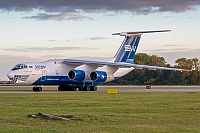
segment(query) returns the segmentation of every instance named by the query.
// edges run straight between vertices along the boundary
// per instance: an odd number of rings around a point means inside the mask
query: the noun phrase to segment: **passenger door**
[[[41,81],[45,81],[46,80],[47,72],[46,70],[42,70],[42,74]]]

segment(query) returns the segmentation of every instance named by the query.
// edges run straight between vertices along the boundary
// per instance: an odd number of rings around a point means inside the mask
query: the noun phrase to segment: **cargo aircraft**
[[[171,30],[158,30],[156,31],[149,31],[129,32],[125,32],[115,33],[111,35],[117,35],[124,36],[125,38],[122,43],[112,60],[108,61],[78,60],[80,59],[55,59],[49,60],[42,62],[24,62],[18,64],[8,72],[7,76],[11,80],[16,84],[20,84],[22,83],[28,85],[34,85],[33,91],[42,91],[42,85],[58,85],[58,91],[71,91],[75,90],[84,91],[96,91],[98,85],[107,82],[115,80],[125,75],[135,69],[141,69],[145,68],[150,70],[154,70],[158,69],[167,70],[180,71],[182,72],[187,71],[191,71],[184,69],[153,66],[134,64],[134,57],[142,34],[147,33],[163,32],[167,32]]]

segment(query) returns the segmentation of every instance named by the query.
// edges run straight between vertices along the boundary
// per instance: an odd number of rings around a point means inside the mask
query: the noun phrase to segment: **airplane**
[[[122,32],[111,34],[113,35],[117,35],[125,37],[123,41],[115,55],[110,61],[96,61],[90,60],[68,59],[54,59],[41,62],[24,62],[18,64],[8,72],[7,76],[11,80],[16,84],[20,84],[22,83],[28,85],[34,85],[33,90],[38,92],[42,91],[42,85],[58,85],[58,91],[73,91],[77,90],[82,91],[97,91],[97,86],[103,83],[112,81],[117,79],[125,75],[135,69],[141,69],[145,68],[151,70],[157,70],[155,69],[178,71],[187,72],[191,70],[176,68],[172,68],[155,66],[141,65],[134,63],[134,57],[137,50],[140,39],[142,34],[160,32],[168,32],[172,30],[157,30],[155,31],[148,31],[126,32]]]

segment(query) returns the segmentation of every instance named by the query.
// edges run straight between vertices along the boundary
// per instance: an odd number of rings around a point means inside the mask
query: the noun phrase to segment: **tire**
[[[42,87],[38,87],[38,92],[41,92],[42,91]]]
[[[97,91],[97,87],[95,86],[90,86],[91,90],[89,91]]]
[[[97,87],[95,85],[93,90],[96,91],[97,91]]]
[[[35,92],[36,91],[36,87],[33,87],[33,91]]]
[[[60,85],[58,88],[58,91],[65,91],[65,86],[64,85]]]
[[[91,86],[87,86],[86,91],[91,91]]]
[[[41,92],[42,91],[42,87],[33,87],[33,91],[36,92]]]
[[[80,86],[79,89],[79,91],[84,91],[84,87],[82,86]]]
[[[83,89],[83,91],[87,91],[87,86],[84,86]]]

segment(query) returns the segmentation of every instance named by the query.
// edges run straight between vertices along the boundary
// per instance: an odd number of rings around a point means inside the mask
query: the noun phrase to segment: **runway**
[[[156,92],[200,92],[200,86],[152,86],[152,89],[146,89],[146,87],[144,86],[99,86],[97,92],[107,92],[107,89],[111,89],[113,88],[118,89],[118,92],[149,92],[147,93]],[[94,93],[96,92],[78,91],[61,91],[61,92],[57,90],[57,86],[47,86],[43,87],[43,91],[41,92],[33,92],[32,90],[32,86],[0,86],[0,94],[20,94],[41,93],[65,93],[72,92],[77,93],[75,92],[82,93]],[[20,91],[19,89],[20,87]]]

